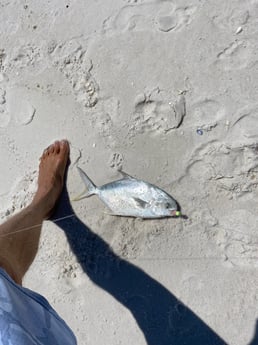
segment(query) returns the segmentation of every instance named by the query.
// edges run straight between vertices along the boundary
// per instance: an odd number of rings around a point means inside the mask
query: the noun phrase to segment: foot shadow
[[[255,330],[254,335],[252,341],[248,344],[251,345],[258,345],[258,320],[257,318],[255,326]]]
[[[131,312],[143,333],[148,345],[225,345],[226,343],[193,312],[187,307],[169,291],[157,281],[136,266],[117,256],[104,240],[94,233],[76,216],[54,222],[65,232],[71,248],[83,270],[94,283],[109,293]],[[74,213],[68,195],[66,187],[63,192],[58,206],[52,218],[60,218]]]

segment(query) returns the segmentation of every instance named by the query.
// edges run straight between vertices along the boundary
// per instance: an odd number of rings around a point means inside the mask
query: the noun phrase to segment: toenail
[[[67,143],[68,142],[64,140],[63,139],[60,143],[63,148]]]

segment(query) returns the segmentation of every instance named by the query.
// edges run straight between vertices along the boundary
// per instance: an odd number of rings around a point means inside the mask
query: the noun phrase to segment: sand
[[[250,344],[255,335],[258,303],[258,236],[257,232],[258,134],[258,62],[258,0],[207,1],[201,0],[163,1],[129,0],[25,1],[2,0],[0,6],[0,173],[0,218],[1,222],[28,204],[36,188],[38,163],[42,150],[55,139],[68,138],[71,144],[71,163],[68,174],[67,189],[70,199],[84,188],[76,169],[77,162],[98,186],[119,178],[118,168],[164,189],[178,201],[188,219],[167,219],[146,221],[110,216],[97,196],[69,204],[64,194],[56,218],[77,214],[57,223],[49,221],[44,223],[38,256],[26,276],[24,285],[44,295],[71,327],[78,338],[78,344],[149,345],[186,344],[224,344],[239,345]],[[257,335],[252,344],[258,343]]]

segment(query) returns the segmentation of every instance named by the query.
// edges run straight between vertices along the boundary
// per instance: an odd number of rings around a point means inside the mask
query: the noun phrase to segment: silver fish
[[[182,214],[178,210],[178,206],[175,200],[163,190],[151,184],[135,178],[121,171],[120,172],[123,176],[123,178],[104,185],[100,187],[96,187],[95,185],[81,168],[77,167],[80,175],[86,187],[87,192],[83,191],[75,200],[80,200],[90,196],[96,194],[108,208],[112,211],[114,215],[142,218],[159,218],[166,217],[179,216]]]

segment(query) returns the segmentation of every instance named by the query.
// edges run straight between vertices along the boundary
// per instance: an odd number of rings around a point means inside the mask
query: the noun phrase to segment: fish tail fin
[[[84,191],[76,197],[72,199],[74,200],[72,201],[77,201],[95,194],[97,194],[98,189],[95,185],[81,168],[77,166],[77,168],[79,172],[80,176],[84,183],[86,187]]]

